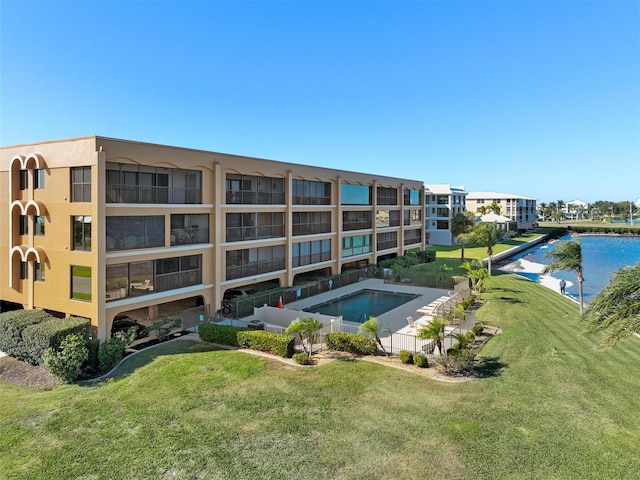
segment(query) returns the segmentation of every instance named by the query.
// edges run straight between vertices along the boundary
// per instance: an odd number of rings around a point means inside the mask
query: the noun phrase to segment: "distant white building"
[[[468,210],[478,215],[478,209],[482,206],[487,207],[494,203],[500,205],[500,215],[507,217],[516,222],[518,229],[532,229],[536,220],[536,199],[519,195],[491,192],[469,192],[466,198],[466,206]]]
[[[467,193],[463,186],[453,186],[449,184],[427,184],[425,188],[425,227],[427,244],[444,245],[452,245],[454,241],[451,231],[451,220],[458,213],[466,211],[466,204],[465,200]]]
[[[574,199],[566,202],[562,210],[564,213],[566,218],[572,220],[580,219],[584,217],[587,213],[589,205],[588,203],[578,199]]]

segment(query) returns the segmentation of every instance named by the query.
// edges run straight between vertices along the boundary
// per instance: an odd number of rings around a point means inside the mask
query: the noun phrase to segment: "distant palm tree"
[[[546,274],[558,271],[569,270],[576,273],[579,289],[580,315],[583,315],[583,282],[585,281],[583,275],[583,266],[581,245],[578,241],[570,240],[568,241],[557,241],[555,245],[555,249],[546,254],[544,258],[551,258],[552,262],[542,272]]]
[[[457,241],[461,243],[461,261],[464,261],[464,245],[465,241],[462,235],[468,232],[471,228],[475,222],[475,216],[472,212],[467,211],[463,212],[460,212],[454,215],[451,222],[451,230],[452,234]]]
[[[358,332],[361,335],[366,336],[371,338],[375,338],[377,343],[385,354],[387,357],[388,355],[380,339],[379,334],[384,331],[388,331],[388,329],[382,329],[375,317],[371,316],[359,327]]]
[[[435,343],[438,350],[441,355],[444,354],[442,347],[442,341],[444,337],[444,329],[446,322],[443,318],[439,317],[434,317],[427,325],[419,329],[418,332],[417,337],[421,339],[433,340]]]
[[[313,345],[316,339],[317,331],[323,328],[323,324],[313,317],[307,317],[302,319],[298,318],[292,321],[288,328],[286,329],[285,333],[290,334],[298,334],[303,344],[303,350],[305,343],[304,341],[306,338],[309,348],[308,356],[312,356]]]
[[[557,200],[556,204],[556,219],[559,223],[564,217],[564,215],[563,208],[565,207],[566,203],[562,200]]]
[[[542,216],[541,221],[545,221],[545,212],[547,208],[547,204],[545,203],[540,203],[539,205],[539,209],[541,216]]]
[[[494,202],[488,206],[489,213],[492,212],[498,215],[500,215],[502,211],[501,205],[495,202]]]
[[[496,244],[506,239],[508,235],[507,232],[497,227],[495,222],[479,222],[475,224],[470,232],[463,234],[466,241],[485,246],[487,249],[488,261],[488,268],[489,276],[491,276],[493,248]]]

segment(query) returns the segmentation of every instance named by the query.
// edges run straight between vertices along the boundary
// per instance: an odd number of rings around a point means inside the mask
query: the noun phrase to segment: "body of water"
[[[584,303],[589,303],[603,288],[609,284],[613,274],[623,267],[637,265],[640,261],[640,236],[581,235],[576,235],[582,245],[583,263],[583,275],[585,280],[583,284]],[[555,249],[555,240],[547,243],[540,244],[515,256],[508,261],[522,259],[532,262],[546,265],[550,263],[551,258],[545,258],[545,254]],[[551,274],[557,278],[563,278],[570,284],[566,289],[566,293],[573,297],[578,298],[578,286],[575,272],[562,271]],[[536,281],[539,279],[539,274],[531,273],[523,273],[526,277]],[[567,235],[559,240],[572,240],[572,235]]]

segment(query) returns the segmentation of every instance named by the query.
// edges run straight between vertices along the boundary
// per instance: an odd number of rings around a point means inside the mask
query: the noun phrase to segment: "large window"
[[[245,249],[226,252],[226,279],[229,280],[282,270],[285,268],[285,245]]]
[[[284,213],[280,212],[260,212],[256,213],[230,213],[226,214],[226,241],[231,242],[284,237]]]
[[[91,249],[91,230],[92,216],[72,216],[73,226],[73,250],[90,251]]]
[[[403,198],[404,196],[404,205],[419,205],[421,204],[420,199],[420,191],[418,190],[408,189],[404,189]]]
[[[331,240],[327,239],[328,240],[319,240],[306,242],[294,243],[292,246],[292,266],[295,267],[317,263],[331,260]]]
[[[438,207],[437,210],[437,216],[440,217],[449,217],[449,209],[445,207]]]
[[[360,236],[356,236],[343,238],[342,258],[348,257],[371,252],[371,235],[362,235]]]
[[[377,205],[398,205],[398,189],[390,187],[381,187],[377,186]]]
[[[421,229],[418,229],[414,230],[408,230],[404,232],[404,245],[410,245],[418,243],[421,243],[422,239],[422,231]]]
[[[28,179],[29,171],[27,170],[20,170],[19,173],[19,186],[20,190],[24,190],[28,189]]]
[[[449,221],[445,220],[437,220],[437,229],[440,230],[448,230],[449,228]]]
[[[71,170],[71,180],[72,184],[71,201],[74,202],[91,202],[91,167],[73,167]]]
[[[331,212],[292,212],[292,231],[294,236],[327,233],[331,232]]]
[[[331,201],[331,183],[327,182],[312,181],[306,180],[298,180],[294,179],[292,182],[293,197],[292,201],[294,205],[330,205]]]
[[[400,210],[381,210],[376,211],[376,227],[396,227],[400,225]]]
[[[106,218],[106,250],[111,251],[158,247],[162,247],[165,245],[164,232],[164,216],[110,216]]]
[[[413,209],[409,210],[404,210],[404,225],[421,224],[422,220],[422,209]]]
[[[205,243],[209,242],[209,214],[171,214],[171,246],[180,245]]]
[[[280,205],[285,203],[284,190],[284,179],[258,176],[233,174],[227,174],[226,179],[226,200],[227,204],[276,204]]]
[[[45,216],[34,216],[34,235],[37,236],[44,236],[45,234],[45,224],[46,220]]]
[[[44,169],[36,169],[32,172],[34,173],[34,189],[44,189],[45,187],[45,175],[46,173]]]
[[[343,211],[343,221],[342,230],[347,231],[367,229],[372,229],[372,211]]]
[[[389,249],[397,247],[397,232],[387,232],[383,233],[377,233],[377,250],[382,250]]]
[[[195,170],[188,170],[172,168],[165,168],[114,163],[107,163],[106,170],[107,182],[106,203],[141,203],[164,204],[197,204],[202,203],[202,172]]]
[[[372,187],[365,185],[361,185],[341,184],[341,205],[371,205],[371,201],[372,197],[371,193]]]
[[[447,205],[449,202],[449,197],[446,195],[438,195],[437,198],[437,204],[442,205]]]
[[[91,302],[91,267],[85,266],[79,266],[71,265],[71,298],[77,300],[86,301]]]

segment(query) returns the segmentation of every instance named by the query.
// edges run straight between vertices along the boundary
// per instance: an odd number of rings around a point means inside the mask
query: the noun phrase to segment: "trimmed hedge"
[[[206,342],[216,343],[224,345],[236,346],[240,346],[238,339],[238,333],[249,329],[245,327],[238,327],[225,325],[203,324],[198,326],[198,332],[201,339]]]
[[[51,319],[54,317],[43,310],[18,310],[7,312],[0,314],[0,350],[13,357],[19,360],[27,361],[30,357],[23,340],[23,331],[29,326],[38,324]]]
[[[413,361],[414,365],[415,365],[422,368],[428,368],[429,366],[428,359],[425,355],[417,353],[418,354],[413,355]]]
[[[285,358],[291,358],[294,353],[294,338],[288,335],[275,333],[261,330],[245,330],[237,333],[238,344],[243,347],[275,354]]]
[[[413,364],[414,361],[412,352],[411,352],[407,350],[400,350],[398,354],[398,356],[401,362],[405,364]]]
[[[62,319],[52,318],[36,324],[30,325],[24,329],[22,336],[27,357],[25,361],[34,365],[40,365],[44,354],[50,346],[57,350],[66,336],[74,334],[78,334],[86,341],[88,340],[90,331],[90,322],[87,318],[71,317]]]
[[[304,352],[294,353],[293,358],[298,364],[303,365],[313,365],[316,363],[315,362],[312,357],[307,354],[309,353]]]
[[[344,351],[355,354],[368,355],[374,355],[377,351],[377,345],[375,339],[356,334],[343,332],[335,332],[325,335],[325,343],[328,348],[333,350]]]

